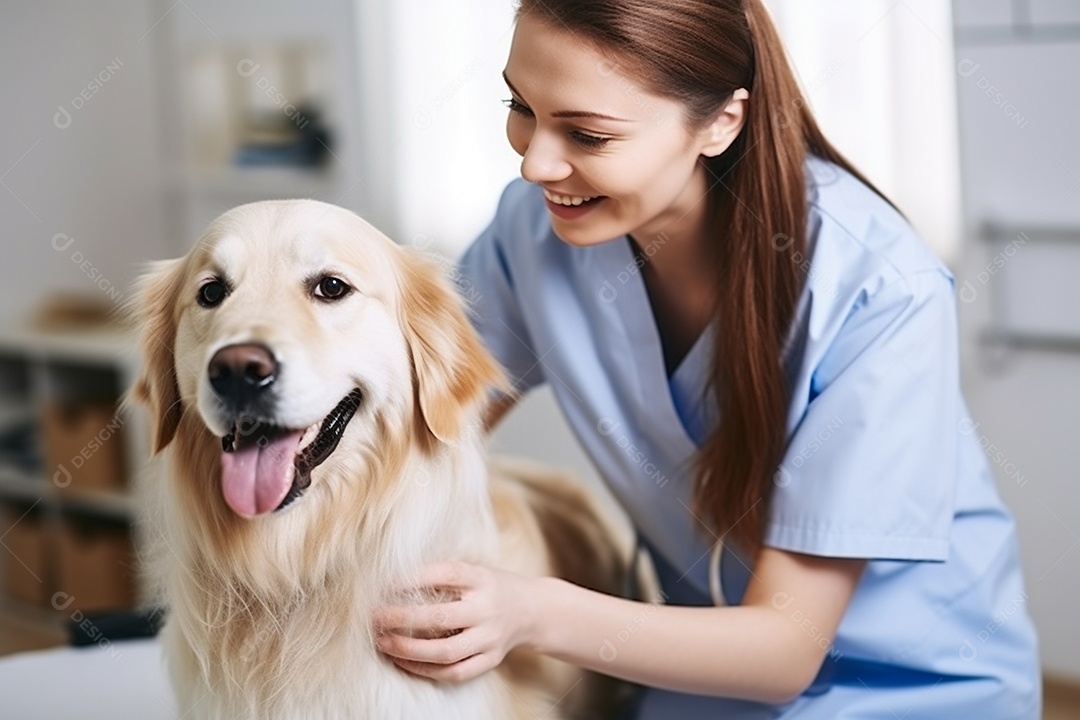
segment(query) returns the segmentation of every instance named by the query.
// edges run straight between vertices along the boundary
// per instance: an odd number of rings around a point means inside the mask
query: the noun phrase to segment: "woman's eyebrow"
[[[591,111],[569,110],[562,110],[551,113],[551,116],[557,118],[586,118],[599,119],[620,122],[632,122],[631,120],[612,116],[601,113]],[[510,81],[504,71],[502,76],[507,85],[512,92],[519,97],[523,97]]]

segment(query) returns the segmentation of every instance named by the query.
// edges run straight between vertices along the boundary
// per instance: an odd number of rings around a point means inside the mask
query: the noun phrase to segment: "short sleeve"
[[[792,434],[783,463],[777,475],[764,544],[774,547],[823,556],[876,559],[941,561],[947,559],[958,469],[959,368],[955,302],[951,278],[941,270],[924,270],[896,279],[854,305],[813,372],[805,412]]]
[[[523,227],[524,223],[514,223],[513,214],[517,208],[511,185],[503,195],[495,217],[487,229],[477,238],[460,259],[455,277],[459,292],[469,306],[471,319],[488,349],[505,369],[516,391],[522,393],[544,381],[542,364],[538,360],[522,309],[523,298],[519,297],[519,287],[503,241],[526,243],[531,239],[503,237],[514,227]]]

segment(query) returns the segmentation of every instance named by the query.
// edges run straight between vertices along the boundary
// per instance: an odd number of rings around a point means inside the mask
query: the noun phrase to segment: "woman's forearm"
[[[529,645],[537,651],[580,666],[642,684],[687,693],[726,696],[772,703],[782,703],[800,694],[814,678],[824,656],[820,634],[809,633],[789,606],[687,607],[650,604],[626,600],[591,591],[556,578],[540,578],[531,602],[535,620],[531,625]]]
[[[775,609],[759,607],[683,607],[636,602],[608,596],[551,577],[540,580],[543,589],[534,597],[543,616],[559,620],[536,623],[535,650],[573,664],[649,686],[694,694],[717,695],[777,703],[798,695],[812,679],[821,656],[798,648],[797,638]]]

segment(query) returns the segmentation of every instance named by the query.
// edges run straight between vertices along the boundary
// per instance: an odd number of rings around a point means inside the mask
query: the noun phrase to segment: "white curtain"
[[[388,13],[389,37],[381,39],[390,61],[389,111],[393,116],[392,148],[379,154],[393,164],[394,190],[392,203],[397,241],[457,256],[490,221],[503,186],[518,175],[519,160],[505,137],[506,110],[501,101],[509,96],[501,76],[510,47],[515,0],[395,0]]]
[[[951,4],[940,0],[768,0],[813,109],[832,141],[901,207],[936,251],[951,262],[959,248],[960,202]],[[484,226],[493,212],[501,187],[517,174],[519,160],[504,140],[505,111],[499,102],[508,95],[500,76],[510,44],[513,0],[397,0],[388,12],[388,35],[379,39],[389,58],[389,92],[386,101],[391,118],[393,143],[383,156],[393,163],[393,229],[400,241],[458,254]]]

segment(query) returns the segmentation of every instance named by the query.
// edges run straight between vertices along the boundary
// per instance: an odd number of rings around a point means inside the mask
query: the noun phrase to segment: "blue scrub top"
[[[960,393],[956,312],[952,276],[899,213],[848,172],[813,157],[806,163],[810,209],[807,272],[785,365],[793,392],[787,421],[789,444],[775,484],[765,545],[812,555],[870,559],[817,680],[803,696],[783,707],[649,689],[643,694],[636,716],[644,720],[715,718],[869,718],[1014,720],[1039,717],[1040,683],[1035,634],[1020,571],[1013,521],[997,495],[992,475]],[[712,535],[692,516],[691,457],[719,420],[706,386],[714,328],[707,329],[669,378],[651,308],[628,237],[586,248],[570,247],[553,233],[539,187],[516,180],[506,188],[493,222],[462,257],[458,280],[461,293],[472,302],[475,325],[521,391],[548,382],[573,431],[628,514],[655,562],[668,603],[710,604],[708,573]],[[737,605],[746,587],[751,560],[726,547],[720,561],[724,600]],[[792,617],[814,634],[806,618]]]

